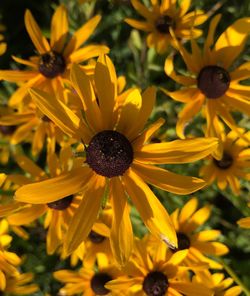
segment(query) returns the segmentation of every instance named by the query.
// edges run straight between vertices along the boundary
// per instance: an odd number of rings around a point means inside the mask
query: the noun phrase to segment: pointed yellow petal
[[[109,53],[109,49],[107,46],[103,45],[88,45],[84,47],[79,49],[71,54],[69,58],[71,63],[79,63],[101,55]]]
[[[70,172],[64,173],[57,177],[49,179],[44,181],[31,184],[25,185],[18,189],[15,194],[15,199],[19,201],[26,202],[34,204],[43,204],[55,201],[70,195],[80,192],[86,184],[92,175],[92,171],[87,167],[83,167],[74,169]]]
[[[0,73],[0,79],[1,79],[12,82],[20,82],[24,81],[29,80],[35,77],[38,73],[34,71],[30,71],[12,70],[1,70]]]
[[[134,19],[126,18],[124,21],[131,26],[137,29],[142,30],[146,32],[150,32],[154,30],[154,28],[150,23],[143,21],[139,21]]]

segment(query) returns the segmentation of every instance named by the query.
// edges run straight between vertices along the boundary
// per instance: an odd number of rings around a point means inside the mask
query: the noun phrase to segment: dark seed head
[[[6,126],[0,125],[0,133],[2,133],[4,135],[9,135],[13,134],[17,127],[18,126]]]
[[[133,150],[131,144],[125,136],[120,133],[116,131],[110,130],[105,130],[97,134],[92,138],[86,151],[86,161],[93,170],[98,174],[109,178],[117,176],[123,175],[130,166],[133,160]]]
[[[166,292],[168,287],[168,280],[166,276],[161,272],[157,271],[153,271],[153,272],[148,273],[143,282],[143,291],[149,296],[161,296],[165,295]]]
[[[94,231],[90,230],[92,231],[89,233],[88,237],[91,241],[91,242],[95,244],[99,244],[103,242],[103,241],[107,238],[99,234]]]
[[[68,196],[59,200],[53,202],[47,203],[47,206],[52,209],[57,210],[62,210],[60,211],[67,209],[70,205],[72,201],[74,196],[73,195],[69,195],[71,196]]]
[[[222,96],[228,90],[230,83],[230,76],[228,72],[224,69],[218,66],[207,66],[203,68],[202,69],[199,74],[197,79],[198,83],[198,87],[200,90],[207,98],[212,99],[216,99]]]
[[[230,154],[229,154],[225,152],[224,151],[223,156],[221,160],[218,160],[214,158],[213,160],[216,166],[221,169],[223,170],[227,169],[232,166],[233,162],[233,159]]]
[[[41,55],[39,63],[39,72],[47,78],[54,78],[59,75],[63,73],[65,71],[66,65],[64,57],[60,54],[54,51],[51,51]]]
[[[169,33],[169,29],[172,25],[173,27],[173,22],[172,18],[168,17],[170,16],[165,15],[160,17],[156,20],[155,25],[155,26],[158,32],[162,34],[167,34]]]
[[[109,293],[110,291],[106,288],[104,287],[107,282],[112,280],[112,277],[106,273],[103,273],[99,272],[101,273],[96,273],[92,278],[90,284],[92,291],[98,295],[105,295]]]

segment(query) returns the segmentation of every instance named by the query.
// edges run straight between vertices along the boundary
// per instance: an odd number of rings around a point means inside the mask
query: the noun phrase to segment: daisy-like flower
[[[139,14],[140,14],[147,20],[141,21],[133,19],[124,19],[128,24],[137,29],[144,31],[148,33],[147,42],[148,47],[154,47],[159,54],[163,54],[168,49],[169,45],[176,46],[170,33],[171,28],[174,32],[178,39],[198,38],[202,33],[201,29],[194,28],[206,21],[207,17],[201,10],[199,10],[188,12],[191,2],[188,0],[183,0],[178,7],[177,5],[177,1],[160,0],[160,5],[158,0],[151,0],[151,7],[149,8],[143,5],[140,0],[131,0],[132,4]]]
[[[64,104],[51,95],[39,90],[32,89],[31,93],[34,101],[44,114],[50,118],[68,135],[82,141],[86,148],[86,156],[84,165],[58,177],[42,182],[26,185],[16,191],[16,200],[34,204],[54,202],[77,192],[84,191],[84,197],[70,224],[66,238],[65,245],[67,252],[72,252],[88,235],[98,215],[105,191],[109,189],[110,202],[113,209],[113,216],[110,237],[112,250],[118,262],[124,263],[128,258],[132,247],[133,237],[127,200],[128,194],[139,212],[144,222],[151,232],[171,245],[176,246],[177,242],[174,228],[166,211],[147,184],[149,183],[162,189],[178,194],[188,194],[205,186],[204,180],[186,176],[180,176],[158,167],[153,164],[178,163],[190,162],[203,158],[217,148],[217,138],[200,138],[188,140],[177,140],[169,143],[147,144],[153,134],[161,125],[164,121],[160,120],[147,129],[143,130],[155,102],[155,89],[151,87],[144,91],[142,96],[138,89],[129,89],[123,95],[123,100],[117,100],[117,79],[114,67],[110,59],[106,56],[101,56],[98,60],[95,70],[95,85],[97,93],[97,99],[92,85],[87,75],[75,64],[72,70],[71,77],[73,86],[82,101],[84,118],[76,115]]]
[[[237,221],[237,223],[240,227],[245,228],[246,228],[250,229],[250,217],[245,217],[247,218],[243,218]],[[250,208],[250,203],[248,205]]]
[[[182,250],[187,249],[188,253],[185,262],[187,266],[196,262],[201,262],[208,263],[211,268],[222,268],[221,264],[220,264],[206,256],[209,255],[220,256],[228,253],[228,248],[224,244],[214,241],[220,236],[220,231],[212,229],[208,230],[204,230],[198,231],[197,229],[207,221],[211,214],[211,209],[208,205],[197,210],[198,202],[196,198],[192,198],[187,202],[181,210],[177,209],[172,213],[171,218],[173,222],[174,226],[176,230],[178,241],[178,250]]]
[[[223,32],[214,43],[214,36],[217,25],[222,15],[216,15],[211,21],[207,38],[206,38],[203,51],[199,48],[195,40],[191,40],[192,52],[188,52],[181,43],[176,40],[176,44],[189,72],[189,76],[183,76],[178,74],[174,71],[173,56],[169,56],[166,60],[165,65],[165,73],[178,83],[182,84],[183,88],[179,90],[171,92],[165,90],[165,93],[175,100],[187,104],[179,114],[176,129],[177,133],[180,138],[184,138],[184,132],[185,126],[200,110],[204,106],[207,124],[206,133],[207,136],[215,136],[220,138],[220,132],[219,121],[221,120],[232,129],[235,129],[236,124],[229,110],[237,110],[243,113],[250,114],[250,105],[249,101],[250,87],[239,83],[241,81],[250,77],[250,63],[248,62],[243,64],[237,68],[232,68],[233,64],[244,48],[250,29],[250,18],[243,18],[236,21]]]
[[[4,37],[1,33],[5,30],[5,27],[4,26],[0,24],[0,55],[2,55],[6,52],[7,46],[6,42],[4,42]]]
[[[201,283],[205,286],[212,291],[214,296],[237,296],[241,294],[242,290],[240,286],[232,286],[232,285],[234,281],[233,279],[229,277],[225,278],[225,275],[222,273],[216,273],[212,274],[207,270],[205,271],[200,271],[196,272],[194,277],[192,278],[192,282],[197,283]]]
[[[105,287],[105,285],[107,282],[117,278],[117,277],[122,275],[121,271],[119,271],[116,265],[104,254],[100,254],[96,257],[97,267],[97,271],[95,265],[89,266],[87,267],[83,266],[79,271],[61,270],[54,272],[53,275],[57,280],[65,284],[63,288],[60,289],[60,295],[76,295],[76,294],[92,296],[99,295],[111,295],[110,290]],[[113,295],[125,295],[123,290],[117,292],[111,294]]]
[[[101,19],[101,15],[96,15],[76,31],[68,42],[68,21],[66,8],[61,4],[56,10],[52,18],[51,25],[51,31],[50,42],[44,37],[38,25],[29,10],[26,11],[25,16],[25,25],[28,33],[38,53],[38,55],[27,60],[16,57],[12,57],[16,62],[28,66],[30,70],[4,70],[0,71],[0,78],[9,81],[17,83],[23,83],[11,97],[9,102],[10,106],[15,106],[19,104],[27,94],[28,88],[35,86],[41,88],[52,87],[52,90],[56,93],[60,92],[63,88],[66,81],[67,83],[68,74],[72,63],[78,63],[83,62],[93,57],[99,56],[102,53],[106,53],[110,50],[105,46],[92,44],[81,47],[82,44],[88,39],[95,29]]]
[[[133,253],[129,261],[122,270],[129,278],[119,278],[108,282],[105,286],[113,292],[123,291],[127,291],[126,295],[151,296],[166,296],[183,295],[181,294],[192,296],[213,295],[209,289],[204,289],[204,286],[200,284],[195,284],[185,281],[180,280],[178,276],[180,265],[185,258],[188,252],[187,250],[183,250],[179,251],[174,254],[166,247],[168,246],[159,240],[158,243],[154,249],[153,255],[149,253],[147,244],[151,237],[147,236],[140,240],[135,240]]]
[[[209,157],[208,163],[203,166],[200,171],[200,175],[210,184],[216,180],[219,188],[224,191],[228,185],[230,186],[235,195],[240,195],[240,183],[239,179],[243,179],[250,180],[250,174],[249,169],[250,161],[249,148],[250,136],[250,132],[246,132],[241,129],[241,131],[237,133],[234,131],[229,132],[226,136],[222,131],[221,135],[222,141],[222,155],[221,159],[217,159],[212,157],[213,156]],[[244,137],[244,139],[238,136],[240,132]],[[248,141],[243,140],[248,138]]]

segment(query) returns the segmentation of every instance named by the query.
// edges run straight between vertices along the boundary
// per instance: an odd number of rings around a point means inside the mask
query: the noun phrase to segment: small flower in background
[[[237,126],[230,112],[236,110],[248,115],[250,114],[250,107],[249,103],[250,87],[239,82],[250,77],[250,63],[246,62],[234,69],[233,64],[242,52],[246,43],[250,30],[250,18],[243,18],[236,21],[223,32],[214,43],[214,37],[221,15],[216,15],[210,23],[209,31],[206,39],[203,51],[198,47],[196,40],[191,41],[192,53],[188,52],[181,43],[176,40],[176,44],[189,72],[188,76],[176,74],[173,63],[173,56],[170,55],[166,60],[165,65],[165,70],[166,74],[178,83],[184,86],[182,89],[172,92],[162,89],[169,97],[175,100],[186,104],[183,110],[179,113],[176,128],[176,132],[180,138],[185,138],[184,132],[186,124],[190,122],[199,112],[203,105],[205,109],[205,115],[207,123],[206,130],[206,136],[215,136],[221,139],[220,132],[220,119],[231,129],[236,131]]]
[[[124,21],[135,28],[144,31],[148,33],[147,42],[148,47],[154,47],[159,54],[165,53],[170,45],[175,48],[175,43],[170,33],[171,28],[173,30],[177,38],[181,40],[185,39],[197,38],[202,35],[202,30],[196,28],[196,26],[200,25],[206,21],[207,17],[203,11],[199,10],[188,12],[190,7],[191,1],[187,0],[182,0],[178,7],[177,1],[160,0],[160,5],[158,1],[151,1],[151,7],[144,6],[140,0],[131,0],[134,9],[147,20],[143,21],[128,18]]]
[[[217,148],[217,139],[213,138],[207,139],[201,138],[186,140],[179,140],[168,143],[146,144],[163,122],[160,120],[147,129],[143,131],[144,126],[153,108],[155,99],[155,88],[150,87],[141,94],[137,88],[127,90],[123,95],[122,106],[117,99],[117,81],[115,69],[110,59],[106,56],[101,56],[98,60],[95,70],[95,86],[97,90],[98,102],[96,98],[93,87],[87,75],[76,65],[72,68],[71,79],[74,87],[82,101],[85,118],[77,116],[66,106],[47,93],[37,90],[31,90],[33,99],[45,115],[52,118],[55,123],[68,135],[82,140],[86,148],[86,154],[85,165],[70,172],[43,182],[27,185],[16,191],[16,200],[35,204],[53,202],[80,191],[84,192],[84,197],[77,211],[72,220],[66,237],[65,248],[69,254],[87,237],[98,215],[105,190],[110,189],[110,201],[113,211],[113,221],[111,229],[111,247],[118,262],[122,264],[128,259],[132,245],[132,232],[126,194],[128,194],[139,212],[145,224],[152,233],[172,246],[176,246],[176,239],[175,232],[167,212],[146,183],[177,194],[188,194],[204,187],[205,183],[201,179],[185,176],[180,176],[158,167],[153,164],[178,163],[185,163],[195,161],[205,157]],[[122,238],[126,236],[126,241]]]
[[[100,15],[95,16],[87,22],[74,33],[68,41],[68,20],[66,8],[62,5],[57,7],[51,22],[51,30],[50,43],[43,35],[38,25],[28,9],[25,14],[25,25],[28,33],[39,55],[31,57],[29,60],[24,60],[18,57],[12,57],[16,62],[29,67],[29,70],[4,70],[0,71],[0,79],[22,84],[12,96],[9,100],[9,105],[13,107],[19,104],[28,94],[28,89],[33,86],[44,89],[55,94],[63,91],[65,82],[67,85],[69,71],[73,63],[80,63],[97,56],[109,52],[108,46],[100,45],[95,45],[91,44],[81,47],[94,31],[101,19]]]
[[[250,161],[249,148],[250,136],[250,132],[246,132],[244,129],[240,129],[238,132],[232,131],[227,134],[221,130],[222,150],[222,157],[218,159],[212,157],[208,157],[208,162],[202,167],[200,171],[200,175],[210,184],[216,181],[218,186],[221,190],[225,190],[229,186],[235,195],[240,195],[240,179],[244,180],[250,180],[250,173],[249,169]],[[239,136],[241,133],[242,137]]]

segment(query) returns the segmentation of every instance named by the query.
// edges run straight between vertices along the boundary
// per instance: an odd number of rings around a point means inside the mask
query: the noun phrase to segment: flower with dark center
[[[229,87],[231,78],[230,77],[229,73],[224,69],[218,66],[206,66],[200,70],[197,80],[198,82],[198,87],[203,94],[206,95],[207,98],[212,99],[216,99],[220,97],[225,94]]]
[[[232,166],[233,162],[233,159],[231,155],[225,152],[224,152],[221,160],[218,160],[214,158],[213,159],[214,162],[217,167],[223,170],[227,169]]]
[[[143,282],[143,291],[149,296],[161,296],[165,295],[166,292],[168,287],[168,280],[166,276],[161,272],[157,271],[153,271],[153,272],[148,273]]]
[[[60,210],[61,211],[67,209],[70,205],[72,201],[74,196],[72,195],[66,197],[53,202],[47,203],[47,206],[52,209],[56,210]]]
[[[164,15],[157,19],[155,23],[155,28],[156,26],[157,31],[163,34],[167,34],[169,33],[169,29],[172,25],[173,27],[173,22],[172,18],[166,15]]]
[[[92,230],[91,231],[88,236],[88,237],[91,241],[91,242],[95,244],[99,244],[103,242],[103,241],[107,238],[99,234]]]
[[[47,78],[54,78],[64,72],[66,67],[66,63],[64,58],[61,54],[54,51],[51,51],[41,55],[39,63],[39,72]]]
[[[2,133],[4,135],[9,135],[13,134],[16,129],[16,126],[12,125],[14,126],[6,126],[0,125],[0,133]]]
[[[96,273],[92,278],[90,284],[92,291],[98,295],[105,295],[109,293],[110,292],[106,287],[105,289],[105,285],[107,282],[112,280],[112,278],[109,274],[100,272],[101,273]]]
[[[131,144],[127,138],[119,132],[111,130],[105,130],[98,133],[92,138],[86,151],[86,161],[93,170],[98,174],[109,178],[123,175],[130,166],[133,160],[133,149]]]

